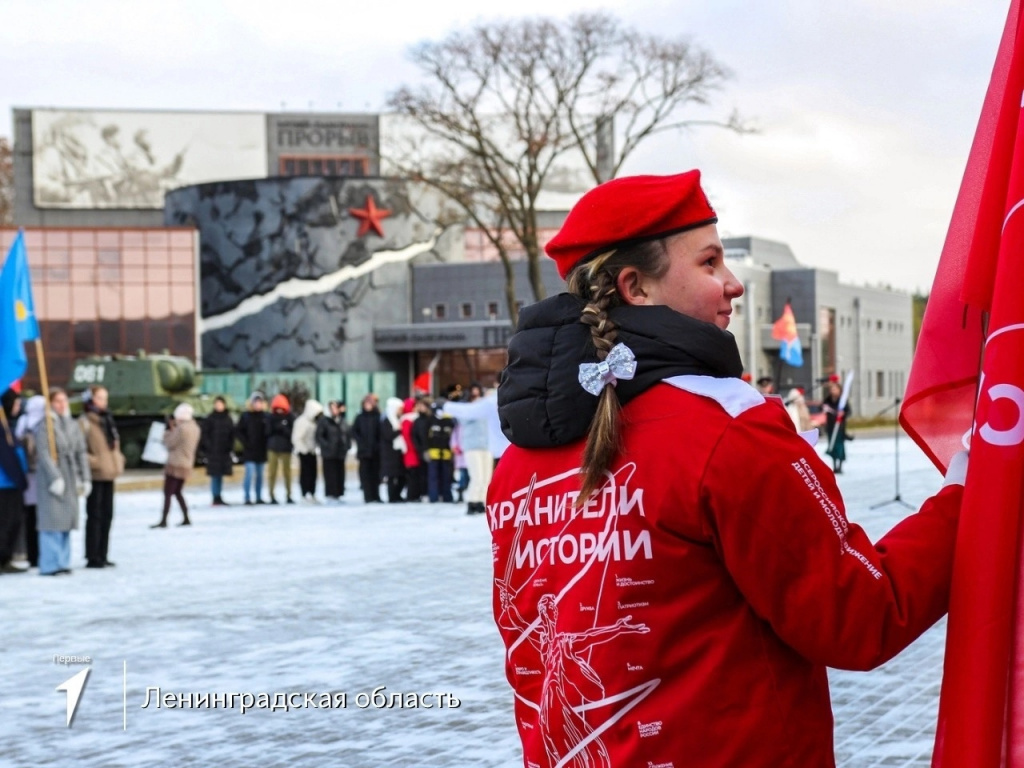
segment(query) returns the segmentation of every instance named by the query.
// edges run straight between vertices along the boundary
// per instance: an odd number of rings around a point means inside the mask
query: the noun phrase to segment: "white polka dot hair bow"
[[[612,348],[604,361],[597,363],[580,363],[578,379],[583,388],[592,395],[599,396],[607,383],[611,383],[614,387],[618,380],[629,380],[634,377],[636,369],[636,360],[632,351],[624,343],[619,343]]]

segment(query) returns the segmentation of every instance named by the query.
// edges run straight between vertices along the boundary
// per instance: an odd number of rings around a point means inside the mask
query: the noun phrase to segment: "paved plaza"
[[[0,763],[15,766],[338,766],[346,768],[445,766],[521,767],[509,689],[503,675],[501,643],[491,617],[489,534],[483,516],[465,516],[463,505],[363,505],[358,489],[350,485],[343,505],[211,508],[203,486],[189,486],[193,526],[161,530],[148,529],[158,518],[159,493],[152,490],[123,491],[118,495],[110,555],[117,567],[99,570],[83,569],[81,530],[72,535],[74,574],[60,577],[0,576],[0,661]],[[945,623],[940,623],[901,656],[873,673],[831,673],[840,766],[929,766],[942,662]],[[895,497],[893,437],[861,438],[848,444],[849,458],[840,481],[851,517],[877,539],[907,511],[896,503],[870,509]],[[276,701],[303,704],[306,695],[346,694],[346,708],[293,707],[277,709],[143,707],[149,686],[172,698],[222,694],[287,695]],[[900,439],[901,496],[916,506],[940,485],[940,477],[909,440]],[[381,687],[432,707],[382,709],[357,706],[358,695]],[[71,727],[66,727],[66,693],[55,688],[86,668],[91,669]],[[438,697],[422,694],[451,694],[462,703],[458,708],[437,707]],[[238,489],[230,486],[225,498],[240,501]]]

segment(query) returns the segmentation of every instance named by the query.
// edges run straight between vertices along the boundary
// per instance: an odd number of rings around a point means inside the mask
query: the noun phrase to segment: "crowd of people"
[[[215,398],[212,412],[198,422],[191,406],[181,402],[167,420],[161,441],[168,452],[163,471],[163,505],[153,529],[167,528],[175,502],[181,511],[180,527],[193,524],[183,490],[201,455],[205,464],[213,506],[231,506],[224,493],[224,480],[231,477],[236,463],[242,463],[241,504],[294,504],[292,469],[295,455],[298,467],[298,498],[307,503],[340,503],[345,491],[345,460],[353,447],[364,502],[465,502],[468,515],[482,513],[493,467],[508,444],[498,422],[496,394],[472,383],[467,389],[453,385],[439,401],[423,395],[406,399],[387,398],[382,414],[378,395],[367,394],[351,424],[346,420],[346,402],[306,400],[297,416],[287,396],[280,393],[269,399],[260,391],[253,392],[236,423],[223,396]],[[35,567],[41,575],[71,574],[70,532],[79,527],[83,505],[85,568],[110,568],[116,564],[108,557],[115,504],[115,480],[125,472],[125,462],[115,421],[108,409],[108,389],[96,385],[82,394],[83,410],[77,419],[71,416],[67,392],[51,389],[48,402],[41,394],[24,399],[12,389],[3,394],[0,415],[0,574],[24,573]],[[321,476],[323,497],[316,495]]]
[[[76,420],[71,416],[67,392],[59,388],[50,389],[48,399],[38,394],[25,400],[15,390],[6,391],[0,401],[0,574],[23,573],[35,567],[42,576],[57,576],[71,573],[70,532],[79,527],[80,499],[85,498],[85,556],[87,568],[106,568],[115,566],[108,556],[111,525],[114,513],[114,480],[125,470],[117,428],[107,408],[108,391],[97,385],[83,394],[83,414]]]
[[[834,473],[841,474],[846,455],[845,443],[855,438],[848,430],[848,421],[852,412],[849,401],[842,403],[842,388],[838,374],[832,374],[826,379],[820,380],[823,388],[821,401],[808,402],[804,388],[790,387],[782,401],[798,433],[805,434],[816,431],[819,427],[823,428],[827,446],[826,454],[832,458]],[[766,397],[777,396],[774,379],[768,376],[763,376],[753,383],[748,373],[742,375],[743,380],[753,385],[760,394]],[[812,405],[817,407],[821,416],[816,422],[811,412]]]
[[[244,470],[241,490],[243,505],[293,504],[292,455],[298,459],[298,496],[304,503],[339,503],[344,494],[345,458],[353,449],[364,503],[467,502],[467,514],[481,514],[492,469],[508,443],[499,427],[496,394],[485,394],[481,386],[473,383],[465,391],[459,384],[449,388],[444,397],[436,401],[427,396],[387,399],[381,412],[380,398],[372,392],[361,399],[360,411],[349,424],[345,401],[329,401],[325,406],[313,399],[306,399],[297,416],[286,394],[278,393],[269,400],[261,391],[253,392],[236,424],[231,418],[223,398],[216,398],[213,413],[206,418],[174,474],[168,469],[164,515],[156,527],[165,527],[171,497],[179,498],[183,513],[182,525],[191,524],[177,483],[197,448],[205,458],[213,506],[230,506],[223,493],[223,478],[232,475],[236,448]],[[317,485],[322,474],[323,500],[317,496]]]
[[[371,393],[362,399],[360,412],[353,421],[351,429],[363,498],[366,503],[441,502],[466,503],[468,515],[484,512],[485,493],[494,467],[508,445],[499,425],[496,393],[485,393],[481,385],[473,383],[465,390],[459,385],[450,387],[442,400],[434,401],[427,397],[387,398],[382,415],[378,396]],[[381,497],[381,486],[386,489],[386,499]]]

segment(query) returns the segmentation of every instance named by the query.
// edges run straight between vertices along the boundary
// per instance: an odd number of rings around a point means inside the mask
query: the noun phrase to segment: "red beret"
[[[545,247],[546,253],[556,262],[560,276],[564,279],[574,266],[592,257],[616,248],[665,237],[690,229],[717,222],[717,217],[701,187],[699,169],[668,176],[645,175],[617,178],[601,184],[584,195],[570,211],[561,229]]]
[[[835,373],[829,375],[828,379],[829,383],[840,383],[840,376]]]

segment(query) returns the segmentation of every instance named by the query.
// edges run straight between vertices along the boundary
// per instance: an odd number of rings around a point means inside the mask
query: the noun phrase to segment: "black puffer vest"
[[[498,388],[499,412],[502,429],[512,443],[524,448],[560,446],[573,442],[587,435],[599,399],[584,390],[578,380],[579,363],[598,361],[597,352],[592,340],[590,327],[579,321],[585,301],[565,292],[522,309],[517,330],[509,343],[509,361]],[[617,382],[616,393],[623,405],[666,377],[686,374],[712,376],[717,378],[740,377],[743,368],[734,336],[714,325],[681,314],[666,306],[622,306],[612,309],[608,316],[619,327],[617,341],[626,344],[636,356],[637,368],[634,378]]]

